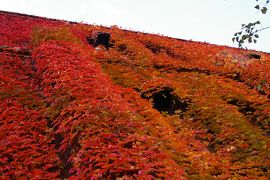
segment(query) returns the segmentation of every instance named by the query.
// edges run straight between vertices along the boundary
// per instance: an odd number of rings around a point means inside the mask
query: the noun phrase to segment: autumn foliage
[[[0,12],[0,55],[0,179],[209,179],[268,179],[270,175],[270,94],[269,83],[270,54],[238,49],[170,38],[157,35],[126,31],[115,27],[108,28],[67,22],[4,12]],[[86,38],[94,31],[102,31],[110,33],[112,47],[107,50],[102,47],[95,48],[88,44]]]

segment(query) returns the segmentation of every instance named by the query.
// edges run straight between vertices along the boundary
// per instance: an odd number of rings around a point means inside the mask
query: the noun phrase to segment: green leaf
[[[258,6],[257,4],[254,8],[259,10],[260,8],[259,4]]]
[[[241,39],[241,40],[245,41],[244,40],[248,38],[248,36],[247,35],[243,35]]]
[[[257,34],[254,35],[255,38],[259,38],[259,35]]]
[[[235,40],[235,36],[234,38],[232,38],[233,43]]]
[[[262,13],[265,14],[267,13],[267,8],[265,7],[264,6],[261,10]]]

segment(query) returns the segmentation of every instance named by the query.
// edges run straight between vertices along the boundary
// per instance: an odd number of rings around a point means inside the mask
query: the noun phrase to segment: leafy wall
[[[268,179],[270,175],[270,101],[269,76],[270,58],[269,54],[170,38],[151,34],[145,34],[121,30],[116,27],[108,28],[47,19],[3,12],[0,12],[0,55],[0,130],[0,178],[7,179],[29,178],[34,179],[81,179],[85,178],[94,179],[226,179]],[[94,48],[85,40],[94,31],[110,32],[112,46],[109,50]]]

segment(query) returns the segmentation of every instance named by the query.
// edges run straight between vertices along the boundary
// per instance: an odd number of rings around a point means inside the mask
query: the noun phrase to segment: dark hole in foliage
[[[153,44],[150,42],[144,43],[143,41],[143,43],[147,49],[149,49],[152,53],[157,54],[158,54],[162,52],[163,52],[169,56],[170,57],[176,59],[186,60],[187,59],[183,54],[175,53],[171,48],[167,47],[154,44]]]
[[[232,74],[231,78],[234,80],[235,80],[239,82],[245,82],[241,79],[241,75],[238,71],[237,73]]]
[[[209,143],[207,147],[208,151],[212,153],[216,153],[220,146],[221,147],[223,144],[223,142],[215,137],[213,137],[211,141]]]
[[[161,69],[165,68],[167,66],[163,65],[160,65],[154,64],[153,67],[158,70]]]
[[[231,99],[227,101],[229,102],[227,103],[234,105],[238,107],[239,109],[238,108],[239,112],[240,112],[246,115],[251,115],[257,110],[252,107],[251,106],[249,102],[242,101],[238,99]]]
[[[62,179],[66,179],[71,176],[74,175],[75,172],[72,172],[70,171],[73,166],[72,162],[68,160],[71,157],[72,153],[76,153],[81,147],[79,143],[79,141],[78,137],[75,137],[75,139],[67,145],[67,148],[60,152],[58,152],[58,156],[62,162],[63,164],[63,168],[60,173],[61,180]],[[61,147],[61,143],[63,142],[64,138],[61,134],[56,134],[55,136],[55,140],[53,143],[55,144],[55,148],[58,149]]]
[[[129,149],[133,147],[133,143],[135,142],[131,141],[126,143],[123,145],[123,148],[128,148]]]
[[[117,49],[119,52],[123,52],[127,50],[127,46],[124,44],[120,44],[117,48]]]
[[[10,163],[15,160],[14,159],[12,156],[8,155],[7,154],[8,162]]]
[[[88,43],[93,46],[96,47],[100,45],[102,45],[108,50],[112,45],[110,43],[110,33],[104,32],[93,32],[91,37],[88,37],[86,38]]]
[[[8,53],[12,55],[17,55],[26,57],[24,56],[31,56],[31,51],[29,49],[20,47],[5,46],[1,45],[3,46],[0,46],[0,52],[4,52]]]
[[[263,172],[267,172],[270,171],[270,166],[266,166],[268,165],[264,166],[259,166],[259,167]]]
[[[250,53],[252,54],[248,54],[248,56],[251,60],[253,58],[256,59],[260,59],[262,57],[258,54]]]
[[[160,53],[163,49],[164,51],[164,47],[163,47],[156,45],[150,44],[146,44],[146,49],[147,47],[150,51],[151,49],[151,52],[155,53],[153,54],[157,54]]]
[[[264,135],[269,137],[270,135],[269,125],[270,123],[267,121],[263,121],[262,119],[268,119],[268,116],[263,114],[263,113],[258,113],[258,111],[260,112],[260,109],[256,109],[253,107],[257,107],[252,103],[247,101],[248,100],[243,100],[234,98],[232,99],[228,99],[224,98],[225,101],[226,99],[228,103],[234,105],[238,107],[238,111],[243,114],[248,118],[252,125],[256,125],[257,126],[266,132]],[[261,120],[258,121],[257,119],[261,119]],[[254,112],[256,112],[257,110],[257,113]]]
[[[184,113],[187,111],[189,103],[188,101],[184,101],[180,98],[172,94],[173,90],[172,88],[163,88],[165,89],[152,93],[153,94],[149,97],[148,95],[148,98],[147,97],[145,94],[142,94],[142,98],[143,97],[151,100],[154,108],[160,112],[166,113],[170,115],[174,115],[176,114],[183,118]]]

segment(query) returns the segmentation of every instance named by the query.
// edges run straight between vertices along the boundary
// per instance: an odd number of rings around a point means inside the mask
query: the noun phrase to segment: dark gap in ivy
[[[208,75],[215,74],[210,71],[211,70],[203,69],[195,68],[191,68],[179,67],[181,68],[177,68],[176,71],[181,73],[182,72],[194,72],[202,74]]]
[[[81,149],[81,147],[79,143],[78,144],[79,139],[77,135],[71,143],[70,141],[67,147],[64,152],[58,152],[61,154],[59,154],[64,166],[62,173],[61,171],[61,176],[65,179],[75,174],[77,172],[72,172],[70,171],[73,166],[73,163],[70,161],[69,160],[70,156],[75,152],[78,152],[79,149]]]
[[[141,42],[143,45],[153,53],[155,54],[159,54],[163,52],[169,56],[170,57],[176,59],[186,60],[187,59],[183,54],[179,54],[174,52],[173,51],[171,48],[155,44],[154,44],[150,42]]]
[[[180,118],[183,118],[184,114],[188,109],[189,103],[191,102],[183,100],[177,96],[173,94],[174,89],[167,87],[164,88],[158,91],[156,89],[146,92],[142,94],[142,97],[147,99],[151,101],[154,109],[158,110],[161,113],[165,113],[171,115],[179,115]]]
[[[154,64],[153,67],[158,70],[165,68],[167,66]]]
[[[68,171],[71,167],[69,163],[67,163],[67,159],[65,158],[64,154],[58,151],[59,147],[60,149],[61,143],[64,139],[64,137],[60,134],[58,133],[54,135],[54,140],[51,142],[54,144],[55,148],[57,151],[58,156],[61,162],[62,162],[62,166],[63,166],[61,170],[60,171],[60,178],[63,179],[64,179],[70,176]]]
[[[251,59],[259,59],[257,60],[261,59],[261,55],[252,53],[251,53],[247,55],[249,56],[248,57]]]
[[[123,44],[121,44],[117,46],[117,51],[120,52],[126,52],[128,48],[127,45]]]
[[[31,55],[31,50],[27,48],[20,47],[16,47],[10,46],[1,45],[0,48],[0,52],[1,52],[13,55],[26,57],[30,57]]]
[[[87,42],[94,47],[99,47],[97,46],[103,45],[107,50],[114,45],[112,44],[110,44],[110,37],[111,37],[110,33],[106,32],[94,31],[91,36],[87,37],[86,38]]]
[[[54,133],[54,138],[51,143],[57,151],[57,154],[61,162],[62,166],[60,170],[60,179],[66,179],[73,175],[74,175],[75,172],[71,173],[70,171],[73,166],[72,162],[68,160],[72,153],[73,153],[79,150],[80,148],[77,137],[71,142],[67,146],[64,150],[60,152],[59,149],[61,147],[63,140],[64,142],[64,137],[62,134],[58,133]],[[46,117],[47,121],[47,125],[48,127],[53,129],[54,132],[58,130],[58,126],[53,123],[53,119],[56,119],[60,114],[61,110],[71,102],[77,99],[73,96],[67,96],[53,106],[49,103],[47,101],[47,107],[51,107],[50,112],[48,117]]]
[[[225,142],[217,136],[220,134],[222,128],[218,122],[216,121],[215,116],[204,118],[200,118],[200,116],[204,113],[201,108],[194,110],[195,109],[191,109],[194,111],[190,114],[190,116],[192,119],[192,125],[193,123],[195,129],[197,130],[194,137],[197,140],[201,141],[202,143],[210,153],[216,153],[219,149],[223,147],[226,142]]]
[[[235,73],[231,76],[229,75],[230,78],[238,82],[243,82],[245,81],[241,79],[241,74],[238,72]]]
[[[162,53],[160,52],[164,51],[165,47],[160,46],[148,43],[147,44],[146,42],[145,47],[151,51],[152,53],[157,54]]]
[[[138,87],[133,87],[132,90],[133,88],[136,92],[140,92],[140,88]]]
[[[120,172],[109,172],[107,171],[102,178],[99,179],[122,179],[118,177],[129,177],[129,179],[136,179],[136,175],[138,175],[139,171],[138,169],[131,169],[129,170],[123,170]]]
[[[129,149],[133,147],[134,142],[132,141],[130,141],[122,145],[123,148],[125,148]]]
[[[265,131],[267,133],[263,134],[266,136],[270,136],[270,128],[269,130],[270,125],[269,121],[265,121],[265,123],[264,124],[264,120],[269,118],[268,116],[258,112],[258,109],[256,109],[254,104],[248,101],[240,99],[234,98],[224,98],[224,97],[222,98],[228,102],[228,103],[237,107],[239,112],[246,116],[246,117],[252,125],[256,126]]]
[[[217,138],[218,137],[213,136],[211,140],[210,140],[208,145],[207,147],[208,151],[212,153],[216,153],[217,152],[219,148],[223,146],[223,142],[222,140]]]
[[[63,166],[60,171],[60,178],[62,179],[66,179],[75,174],[75,172],[70,172],[70,171],[73,166],[72,162],[69,161],[69,159],[72,153],[76,152],[81,148],[78,142],[78,137],[76,137],[73,141],[68,144],[64,151],[60,152],[59,149],[60,148],[62,143],[64,139],[63,135],[58,133],[54,135],[54,139],[52,142],[53,145],[54,143],[55,148],[57,151],[58,156],[61,162],[62,162],[62,166]]]
[[[250,103],[247,101],[236,99],[231,99],[227,101],[230,104],[237,106],[240,113],[241,111],[241,113],[249,116],[252,115],[256,110],[256,109],[252,107]]]
[[[258,168],[262,170],[264,173],[265,171],[265,173],[270,171],[270,165],[267,166],[267,165],[263,166],[258,166]]]

